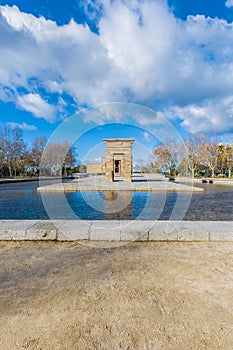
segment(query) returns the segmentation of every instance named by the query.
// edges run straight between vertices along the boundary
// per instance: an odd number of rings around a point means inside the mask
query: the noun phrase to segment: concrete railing
[[[141,221],[137,220],[131,221],[103,221],[73,220],[69,221],[65,220],[56,220],[52,221],[46,220],[0,220],[0,240],[39,240],[76,241],[168,241],[233,241],[233,221]]]

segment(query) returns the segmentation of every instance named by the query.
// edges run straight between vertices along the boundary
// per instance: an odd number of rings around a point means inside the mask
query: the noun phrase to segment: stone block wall
[[[119,174],[124,180],[129,182],[132,181],[132,144],[135,140],[132,138],[122,138],[116,139],[104,139],[106,146],[106,165],[105,169],[106,179],[107,182],[111,182],[114,181],[115,173],[115,161],[120,161]]]

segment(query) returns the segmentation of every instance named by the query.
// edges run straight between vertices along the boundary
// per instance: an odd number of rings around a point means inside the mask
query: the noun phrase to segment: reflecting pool
[[[74,219],[105,220],[113,220],[117,219],[126,220],[172,220],[214,220],[233,221],[233,186],[225,186],[209,184],[199,184],[198,186],[204,188],[204,192],[193,193],[185,214],[182,206],[186,206],[188,195],[184,193],[146,192],[138,192],[122,191],[117,193],[112,191],[106,192],[69,192],[64,195],[71,209],[68,211],[64,209],[59,193],[47,193],[42,196],[48,196],[54,204],[54,215],[53,219]],[[37,193],[38,182],[27,182],[23,183],[14,183],[0,184],[0,219],[49,219],[47,212],[44,208],[40,193]],[[178,200],[180,209],[174,209]]]

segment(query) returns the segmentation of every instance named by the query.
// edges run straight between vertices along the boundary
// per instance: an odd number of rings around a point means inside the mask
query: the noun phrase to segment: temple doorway
[[[119,160],[115,160],[115,169],[114,170],[115,174],[120,175],[121,175],[121,161]]]

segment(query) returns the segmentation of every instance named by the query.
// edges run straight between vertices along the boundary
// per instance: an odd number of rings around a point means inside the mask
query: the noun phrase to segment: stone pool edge
[[[135,220],[131,221],[113,220],[109,221],[99,220],[96,221],[90,220],[0,220],[0,241],[94,241],[139,241],[143,242],[156,241],[177,241],[182,242],[202,241],[207,242],[214,241],[233,242],[233,221],[145,221]]]

